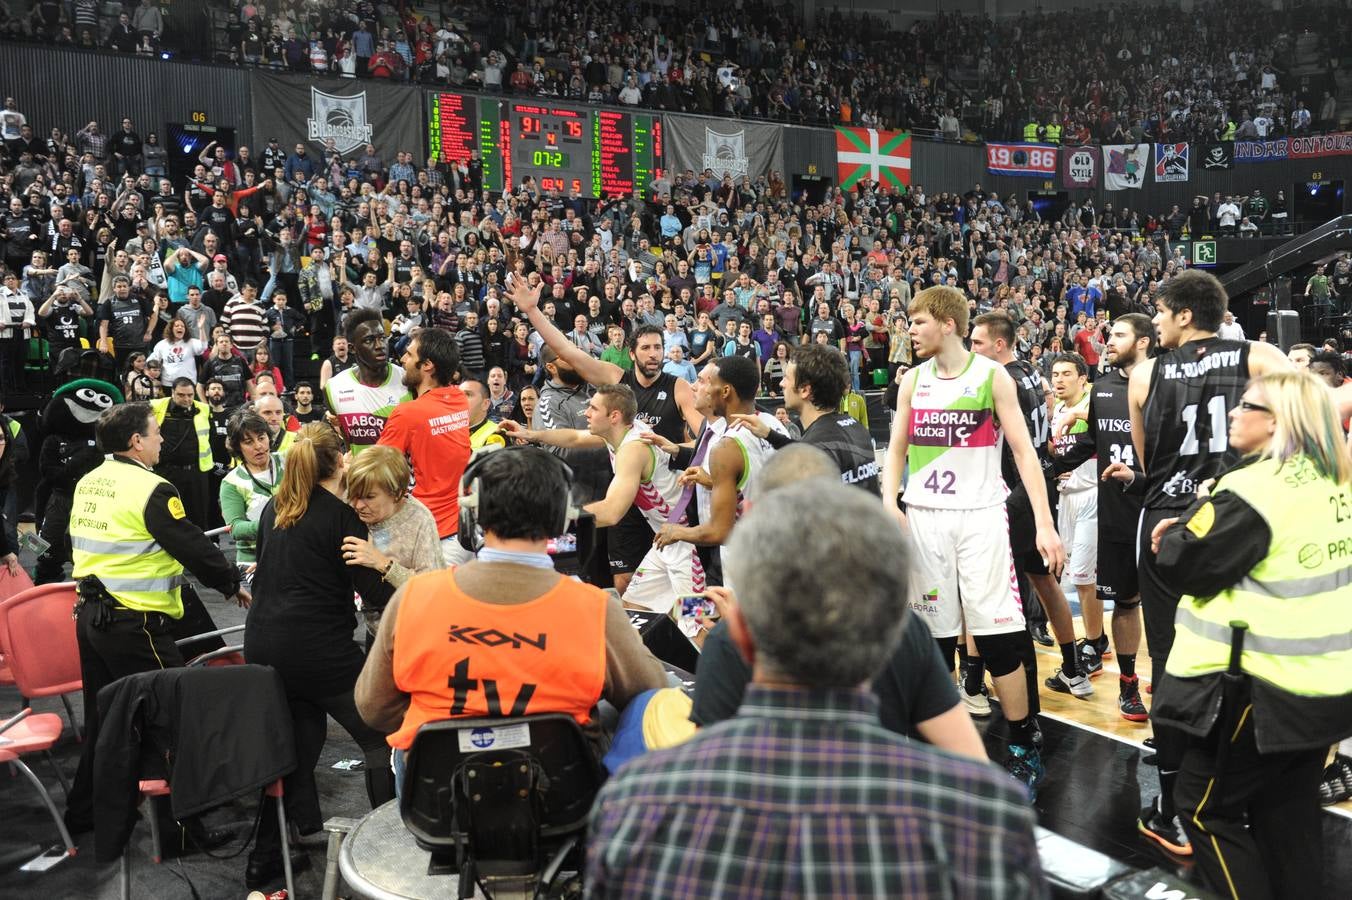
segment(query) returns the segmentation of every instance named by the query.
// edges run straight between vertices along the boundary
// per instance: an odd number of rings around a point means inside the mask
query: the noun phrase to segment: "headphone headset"
[[[478,512],[481,493],[482,467],[486,459],[499,453],[521,452],[526,447],[509,447],[497,449],[485,448],[475,455],[466,468],[461,480],[459,491],[459,527],[457,538],[461,546],[471,553],[477,553],[483,546],[483,533],[478,522]],[[563,474],[567,495],[560,520],[556,521],[550,529],[550,536],[564,535],[578,518],[580,510],[573,500],[574,473],[568,465],[552,454],[546,454],[560,469]]]

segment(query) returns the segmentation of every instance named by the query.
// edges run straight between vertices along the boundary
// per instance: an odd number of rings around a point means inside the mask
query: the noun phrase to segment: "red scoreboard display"
[[[663,171],[663,134],[660,116],[567,106],[550,102],[520,102],[446,93],[430,95],[428,126],[431,151],[444,161],[467,160],[476,151],[483,163],[485,189],[499,192],[532,176],[541,189],[566,194],[573,191],[590,198],[632,195],[637,190],[644,191]]]

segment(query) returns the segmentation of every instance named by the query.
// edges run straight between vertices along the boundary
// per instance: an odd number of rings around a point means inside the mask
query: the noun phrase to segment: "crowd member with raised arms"
[[[917,552],[911,590],[911,608],[927,621],[949,665],[962,629],[972,635],[1000,694],[1003,714],[1009,723],[1009,755],[1004,764],[1033,795],[1045,773],[1037,743],[1038,727],[1032,712],[1024,666],[1031,653],[1014,571],[1007,519],[1003,509],[1008,491],[1000,475],[1000,433],[1010,444],[1035,515],[1037,548],[1053,575],[1060,575],[1065,555],[1051,519],[1041,468],[1025,426],[1014,383],[1002,366],[963,347],[968,323],[968,302],[960,291],[939,285],[914,295],[910,308],[910,334],[918,354],[928,361],[906,372],[898,392],[897,411],[885,462],[882,492],[884,504],[909,533]],[[904,514],[898,504],[904,467],[908,473]]]

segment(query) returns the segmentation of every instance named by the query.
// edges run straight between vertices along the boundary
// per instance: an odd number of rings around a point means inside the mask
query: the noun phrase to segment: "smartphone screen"
[[[717,619],[718,615],[715,603],[702,594],[693,594],[678,597],[674,605],[673,612],[678,619],[698,620],[705,617]]]

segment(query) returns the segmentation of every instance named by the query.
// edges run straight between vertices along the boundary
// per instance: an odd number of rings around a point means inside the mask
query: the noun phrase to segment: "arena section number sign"
[[[543,99],[521,102],[442,92],[429,97],[428,133],[431,152],[446,161],[468,161],[476,151],[483,166],[484,188],[494,192],[519,183],[529,175],[544,189],[566,194],[574,190],[586,198],[631,196],[635,189],[644,189],[663,172],[663,126],[659,116],[563,105]]]

